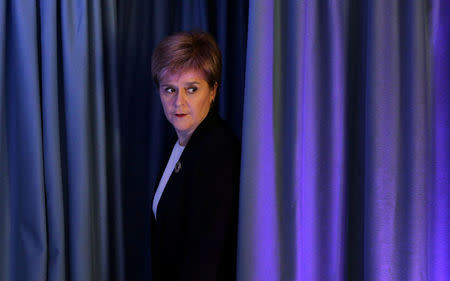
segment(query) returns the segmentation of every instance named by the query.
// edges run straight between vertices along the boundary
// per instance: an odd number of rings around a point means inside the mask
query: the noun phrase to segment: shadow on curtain
[[[239,237],[238,280],[449,280],[450,273],[449,246],[450,229],[449,144],[448,25],[449,1],[418,2],[386,1],[263,1],[250,1],[243,132]]]
[[[120,158],[115,37],[115,5],[109,1],[0,1],[0,222],[0,280],[14,281],[19,280],[124,280],[121,213],[120,204]]]

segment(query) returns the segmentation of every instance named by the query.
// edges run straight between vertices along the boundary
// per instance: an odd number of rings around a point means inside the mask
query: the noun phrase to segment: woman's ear
[[[217,95],[218,85],[218,84],[219,83],[215,82],[212,90],[211,101],[211,103],[213,103]]]

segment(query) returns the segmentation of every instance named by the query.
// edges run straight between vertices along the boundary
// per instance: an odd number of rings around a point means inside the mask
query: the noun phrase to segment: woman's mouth
[[[175,114],[176,117],[181,118],[187,116],[187,114]]]

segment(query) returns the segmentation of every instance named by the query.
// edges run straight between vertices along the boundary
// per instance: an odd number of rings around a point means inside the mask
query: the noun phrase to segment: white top
[[[181,146],[178,141],[177,141],[173,148],[173,149],[168,162],[165,168],[165,169],[158,186],[154,197],[152,208],[155,218],[156,219],[157,210],[158,204],[162,195],[166,185],[172,173],[172,172],[177,164],[180,157],[185,147],[186,146]]]

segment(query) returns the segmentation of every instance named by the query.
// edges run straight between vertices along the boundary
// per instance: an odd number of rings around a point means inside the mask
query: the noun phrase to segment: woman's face
[[[212,90],[209,86],[202,71],[192,70],[186,70],[178,73],[167,73],[160,82],[159,92],[165,115],[168,120],[174,127],[180,140],[180,144],[185,145],[190,136],[207,115],[210,108],[211,103],[214,99],[217,89],[217,84]]]

